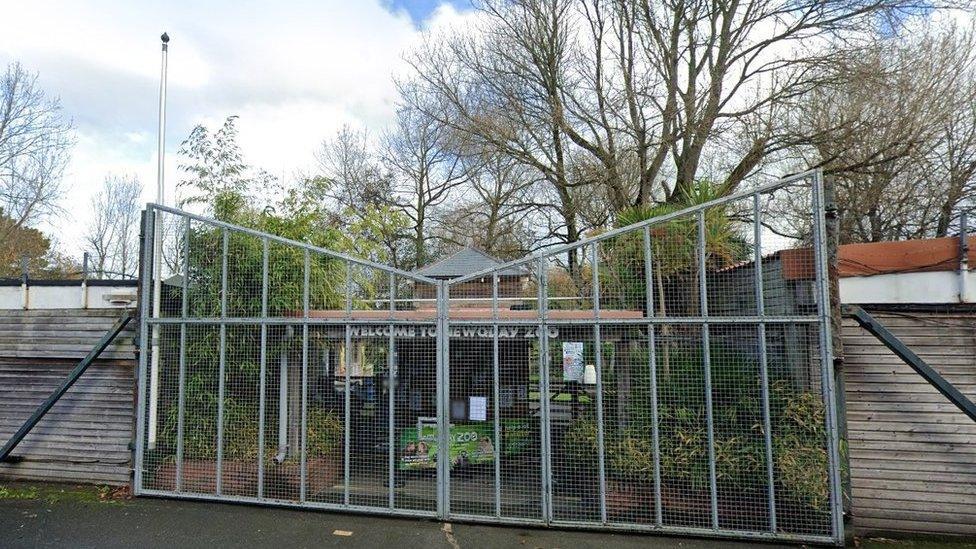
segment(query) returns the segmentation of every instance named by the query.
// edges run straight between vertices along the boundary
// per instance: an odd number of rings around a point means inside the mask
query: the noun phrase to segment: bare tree
[[[386,136],[384,146],[384,161],[391,175],[393,187],[388,199],[391,205],[404,213],[410,220],[411,265],[420,266],[428,263],[428,240],[434,237],[431,227],[436,221],[437,211],[466,179],[466,166],[459,155],[457,143],[452,143],[452,132],[446,125],[407,104],[399,109],[392,129]]]
[[[484,3],[485,23],[475,29],[440,40],[434,38],[411,58],[422,93],[410,94],[406,99],[413,106],[464,136],[469,146],[503,155],[533,171],[546,188],[540,190],[545,200],[535,203],[542,218],[542,242],[574,242],[583,234],[578,214],[579,206],[571,188],[586,183],[572,180],[571,163],[574,152],[560,119],[563,108],[561,88],[568,57],[569,10],[566,2],[548,1],[507,3],[499,1]],[[577,274],[578,258],[573,250],[569,256],[570,273]]]
[[[463,245],[473,245],[490,254],[503,259],[516,259],[531,251],[535,242],[531,227],[530,219],[535,209],[533,202],[533,189],[537,182],[531,176],[531,171],[508,158],[498,155],[480,156],[469,154],[464,159],[469,164],[465,171],[469,174],[463,196],[457,205],[444,216],[445,220],[438,228],[441,238],[456,247]]]
[[[945,99],[951,106],[949,114],[942,122],[937,142],[924,162],[922,175],[929,189],[943,189],[942,195],[937,192],[929,196],[942,196],[934,231],[935,236],[948,236],[951,222],[957,219],[960,208],[973,209],[976,196],[976,66],[971,64],[962,72],[963,78],[958,87]],[[969,33],[967,48],[970,54],[970,63],[976,61],[972,57],[976,49],[976,39]]]
[[[642,66],[656,73],[645,117],[657,137],[657,145],[649,160],[642,163],[639,198],[648,199],[654,191],[643,188],[661,179],[668,202],[681,199],[696,182],[709,155],[716,151],[729,156],[728,139],[735,137],[742,139],[737,156],[729,157],[719,181],[721,194],[731,192],[757,167],[764,157],[791,144],[788,134],[766,121],[794,98],[807,94],[822,84],[817,69],[834,63],[840,51],[861,44],[881,19],[902,17],[914,7],[912,0],[748,0],[744,2],[665,0],[654,2],[621,2],[619,13],[635,19],[636,41],[641,51]],[[661,168],[669,163],[673,174],[673,185],[663,180]]]
[[[344,125],[331,139],[325,140],[316,155],[319,174],[304,181],[321,200],[325,201],[336,220],[343,225],[357,224],[370,227],[371,237],[379,243],[385,254],[385,260],[398,267],[404,263],[404,257],[408,254],[403,245],[402,226],[396,215],[389,207],[393,189],[390,175],[385,171],[365,131],[358,131]]]
[[[91,199],[93,218],[85,234],[85,242],[91,249],[95,272],[104,277],[135,277],[137,270],[139,219],[140,215],[142,186],[135,176],[109,176],[105,178],[102,188]]]
[[[844,242],[874,241],[946,235],[959,206],[972,198],[976,173],[976,82],[976,42],[972,33],[937,27],[917,29],[908,37],[881,37],[870,47],[857,49],[822,75],[825,84],[798,101],[794,120],[805,146],[800,147],[805,164],[822,165],[835,182],[841,217],[841,237]]]
[[[482,148],[489,148],[534,171],[541,184],[536,195],[538,236],[543,243],[574,242],[593,225],[603,224],[630,206],[679,201],[703,177],[715,181],[720,195],[731,193],[771,155],[797,146],[798,137],[779,121],[796,100],[823,85],[823,68],[831,65],[847,49],[863,46],[880,20],[897,21],[915,8],[912,0],[750,0],[730,3],[723,0],[483,0],[479,19],[451,34],[433,36],[409,58],[422,92],[405,100]],[[578,257],[566,257],[571,274],[575,276]]]
[[[13,63],[0,78],[0,213],[11,221],[0,226],[0,242],[5,241],[13,231],[32,226],[59,212],[58,200],[62,194],[62,176],[72,142],[70,137],[71,123],[63,118],[58,98],[49,98],[39,86],[37,74],[26,70],[18,63]]]
[[[330,200],[338,207],[356,209],[367,204],[379,204],[389,195],[390,189],[389,181],[373,151],[366,132],[353,129],[348,126],[344,126],[336,132],[335,136],[324,141],[316,155],[320,175],[319,183],[323,197]]]

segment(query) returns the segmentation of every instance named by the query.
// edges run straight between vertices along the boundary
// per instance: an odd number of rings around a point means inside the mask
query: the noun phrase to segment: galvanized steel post
[[[592,291],[592,301],[594,318],[597,322],[593,325],[595,370],[596,380],[597,446],[598,456],[598,473],[600,520],[604,525],[607,521],[605,454],[602,368],[602,338],[600,321],[600,288],[598,243],[594,242],[591,249]]]
[[[219,496],[222,492],[222,482],[224,419],[226,354],[226,339],[228,256],[229,237],[228,228],[222,229],[221,276],[220,304],[221,310],[220,314],[221,322],[219,328],[219,353],[218,386],[217,438],[217,455],[215,491]]]
[[[704,320],[701,325],[702,351],[704,373],[708,456],[711,511],[711,528],[717,530],[719,526],[714,432],[710,342],[710,332],[708,320],[708,309],[706,249],[707,245],[705,225],[706,221],[704,210],[699,210],[697,215],[698,231],[698,241],[697,254],[699,277],[699,297],[700,315]]]
[[[833,357],[830,332],[830,323],[828,277],[826,255],[824,244],[825,227],[823,193],[823,172],[818,169],[813,173],[812,192],[813,241],[817,286],[817,309],[820,325],[821,386],[824,401],[827,436],[828,466],[833,537],[838,544],[843,542],[843,515],[841,491],[838,430],[836,416],[836,403],[834,392]]]
[[[757,327],[759,349],[763,431],[766,463],[769,527],[771,532],[777,532],[776,504],[770,409],[768,362],[766,343],[766,334],[763,267],[761,214],[759,206],[759,195],[755,193],[753,197],[754,279],[754,296],[756,304],[756,313],[760,320]]]
[[[259,406],[258,449],[258,484],[257,491],[259,499],[264,496],[264,469],[266,394],[267,360],[267,323],[261,323],[260,330],[261,346],[259,360]],[[262,241],[262,276],[261,305],[262,317],[268,317],[269,250],[269,243],[265,237]]]
[[[653,469],[654,488],[655,525],[661,527],[663,522],[663,513],[661,495],[661,475],[659,433],[658,400],[655,324],[648,322],[648,354],[651,397]],[[645,291],[645,298],[646,318],[650,319],[655,316],[654,299],[653,260],[650,231],[650,227],[643,227],[643,236],[644,265],[645,277],[644,283]]]

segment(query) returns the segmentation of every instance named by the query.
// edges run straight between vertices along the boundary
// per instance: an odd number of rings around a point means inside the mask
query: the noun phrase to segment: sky
[[[16,60],[39,75],[40,86],[51,96],[60,97],[64,115],[73,122],[75,142],[65,177],[64,215],[42,226],[68,254],[78,257],[84,252],[83,236],[90,214],[89,200],[108,174],[136,175],[144,185],[144,201],[155,200],[160,46],[159,36],[164,30],[170,35],[166,148],[166,202],[172,204],[173,188],[178,180],[176,150],[195,124],[203,123],[215,128],[229,115],[239,115],[240,143],[248,163],[286,179],[314,167],[314,151],[343,124],[379,131],[392,119],[396,98],[393,76],[405,70],[403,55],[418,44],[423,31],[457,25],[471,10],[468,0],[302,0],[282,2],[254,0],[163,1],[149,0],[36,0],[7,4],[0,26],[0,68]]]

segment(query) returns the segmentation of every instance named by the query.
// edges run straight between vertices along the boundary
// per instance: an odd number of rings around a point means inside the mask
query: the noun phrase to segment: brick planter
[[[264,481],[264,494],[268,498],[296,499],[299,492],[301,475],[299,460],[289,460],[281,464],[269,459],[265,462]],[[257,493],[257,463],[252,461],[223,461],[221,494],[256,497]],[[182,469],[182,492],[210,494],[216,494],[216,460],[185,460]],[[306,489],[308,494],[315,494],[330,489],[341,476],[341,469],[331,457],[308,459]],[[148,488],[175,492],[176,465],[172,461],[161,466],[146,484]]]

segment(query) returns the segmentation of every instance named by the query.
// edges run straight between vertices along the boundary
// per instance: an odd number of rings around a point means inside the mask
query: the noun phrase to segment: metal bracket
[[[976,405],[940,374],[923,360],[880,322],[860,307],[854,306],[844,307],[844,314],[854,319],[865,329],[873,335],[921,376],[971,419],[976,422]]]

